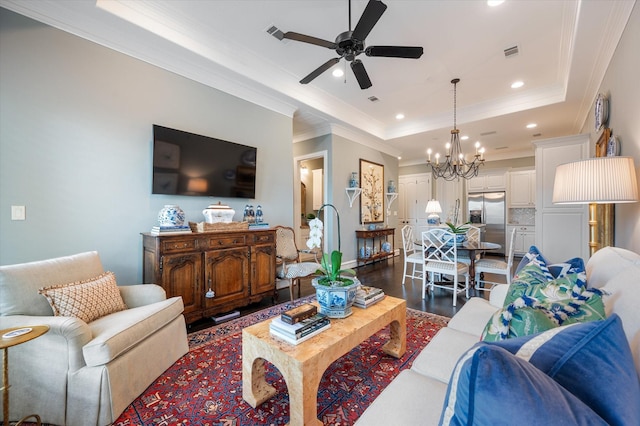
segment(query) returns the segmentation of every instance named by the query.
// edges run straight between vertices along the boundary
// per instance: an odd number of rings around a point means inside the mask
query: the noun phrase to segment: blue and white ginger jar
[[[185,219],[185,213],[179,206],[174,204],[166,205],[160,210],[158,216],[158,221],[160,226],[180,226],[184,225]]]

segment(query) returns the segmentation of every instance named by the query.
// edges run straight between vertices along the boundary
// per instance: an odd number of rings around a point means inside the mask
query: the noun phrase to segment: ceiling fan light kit
[[[338,57],[330,59],[300,80],[300,84],[308,84],[343,59],[350,63],[351,68],[361,89],[366,89],[373,86],[362,61],[356,58],[363,53],[370,57],[384,57],[418,59],[423,55],[423,47],[399,46],[372,46],[366,47],[365,42],[366,38],[388,7],[380,0],[370,0],[367,5],[354,30],[351,30],[351,0],[349,0],[349,30],[341,33],[337,36],[334,42],[295,32],[283,32],[273,26],[266,31],[280,40],[287,39],[315,45],[337,51]]]
[[[439,152],[435,154],[435,165],[431,160],[432,149],[427,150],[428,157],[427,162],[431,167],[435,178],[443,178],[448,181],[461,178],[468,179],[478,176],[479,166],[484,165],[484,147],[483,149],[477,141],[475,145],[475,155],[471,162],[466,161],[465,156],[460,144],[459,130],[456,126],[456,97],[457,93],[456,88],[460,78],[454,78],[451,82],[454,86],[454,125],[451,131],[451,141],[446,146],[445,160],[441,164]]]

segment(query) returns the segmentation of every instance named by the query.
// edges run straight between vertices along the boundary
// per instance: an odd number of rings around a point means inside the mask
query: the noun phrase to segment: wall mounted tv
[[[154,124],[153,129],[154,144],[153,149],[153,194],[230,197],[235,198],[255,198],[256,160],[257,148],[160,126]]]

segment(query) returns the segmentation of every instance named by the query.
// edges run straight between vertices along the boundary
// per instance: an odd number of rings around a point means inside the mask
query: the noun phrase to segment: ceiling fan
[[[363,53],[367,56],[380,57],[409,58],[416,59],[421,57],[423,53],[423,47],[393,46],[371,46],[365,47],[365,39],[371,31],[387,8],[385,4],[378,0],[370,0],[353,31],[351,29],[351,0],[349,0],[349,30],[339,34],[333,42],[295,32],[283,32],[275,27],[269,28],[268,32],[280,40],[288,39],[311,44],[334,50],[339,56],[331,59],[324,63],[301,80],[300,84],[307,84],[339,62],[343,58],[348,61],[361,89],[366,89],[372,86],[371,81],[362,62],[357,57]]]

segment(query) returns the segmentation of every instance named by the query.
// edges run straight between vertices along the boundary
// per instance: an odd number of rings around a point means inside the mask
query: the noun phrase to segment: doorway
[[[307,225],[307,221],[310,214],[315,214],[318,208],[327,202],[328,175],[327,166],[327,151],[319,151],[294,158],[294,228],[296,236],[296,243],[300,249],[305,249],[309,229]],[[327,229],[325,227],[325,239]]]

